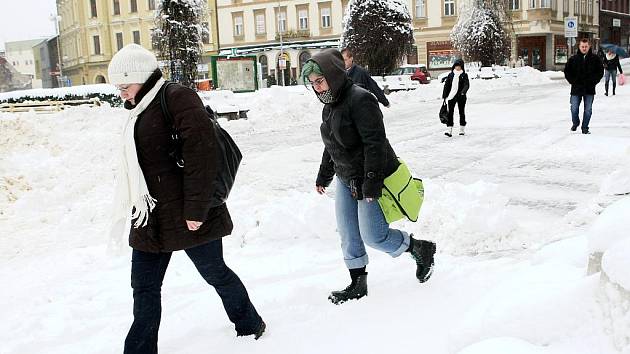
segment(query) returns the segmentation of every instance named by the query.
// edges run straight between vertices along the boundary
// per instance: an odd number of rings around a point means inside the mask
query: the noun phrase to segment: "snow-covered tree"
[[[508,23],[505,8],[505,3],[501,0],[473,0],[472,3],[463,5],[459,12],[459,18],[451,33],[451,40],[455,49],[461,53],[467,61],[479,62],[484,66],[489,66],[493,64],[501,64],[509,58],[511,47],[511,38],[504,25]]]
[[[162,0],[158,8],[156,20],[156,29],[154,36],[158,49],[158,55],[159,59],[166,62],[166,72],[170,79],[194,89],[197,76],[197,65],[200,59],[202,51],[202,34],[205,29],[200,25],[204,9],[204,0]]]
[[[413,32],[412,19],[407,8],[405,0],[350,0],[343,21],[344,29],[341,42],[342,48],[348,48],[352,51],[355,62],[366,67],[372,75],[388,73],[397,67],[404,55],[408,53],[413,41]]]

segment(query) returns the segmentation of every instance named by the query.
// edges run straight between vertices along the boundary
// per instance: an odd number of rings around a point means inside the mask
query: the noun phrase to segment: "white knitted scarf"
[[[145,178],[139,164],[134,136],[135,130],[135,124],[139,115],[143,112],[156,96],[165,82],[161,77],[153,87],[130,112],[129,116],[124,125],[122,136],[123,142],[123,149],[119,166],[118,177],[114,203],[114,218],[113,222],[115,230],[111,232],[119,232],[129,216],[129,212],[133,209],[131,216],[135,221],[133,226],[137,228],[147,225],[148,216],[155,206],[157,201],[149,193]]]

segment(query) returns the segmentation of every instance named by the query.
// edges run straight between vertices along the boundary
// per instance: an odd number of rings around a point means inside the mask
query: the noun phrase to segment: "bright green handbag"
[[[380,206],[388,224],[406,217],[409,221],[416,222],[424,199],[424,187],[421,179],[413,178],[406,164],[400,159],[400,164],[396,171],[385,179],[381,197],[378,200]]]

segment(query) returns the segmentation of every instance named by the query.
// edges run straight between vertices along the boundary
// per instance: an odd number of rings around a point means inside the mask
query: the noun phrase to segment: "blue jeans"
[[[609,80],[612,79],[613,88],[613,92],[615,92],[616,88],[616,81],[617,71],[616,69],[614,70],[605,70],[605,90],[607,94],[608,92],[609,84]]]
[[[589,123],[591,118],[592,112],[592,107],[594,99],[594,95],[571,95],[570,101],[571,105],[571,110],[573,126],[576,128],[580,126],[579,109],[582,99],[584,100],[584,111],[582,125],[582,132],[588,132],[589,128]]]
[[[133,293],[134,303],[133,308],[134,320],[125,341],[124,354],[157,354],[158,332],[161,316],[161,287],[172,253],[149,253],[133,249],[132,259],[131,282]],[[208,243],[185,250],[199,272],[206,282],[214,287],[221,299],[226,312],[231,322],[235,324],[237,333],[246,335],[255,333],[260,326],[262,320],[256,311],[248,296],[246,289],[236,274],[224,263],[221,240],[216,240]]]
[[[346,266],[350,269],[361,268],[368,264],[368,256],[366,252],[365,245],[387,253],[393,257],[397,257],[407,250],[410,244],[410,237],[408,233],[390,228],[377,201],[368,202],[364,199],[358,201],[353,199],[349,188],[340,178],[336,178],[337,182],[335,206],[338,231],[341,237],[341,246]]]

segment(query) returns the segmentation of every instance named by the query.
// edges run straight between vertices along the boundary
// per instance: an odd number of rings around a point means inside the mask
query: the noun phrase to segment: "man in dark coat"
[[[344,59],[344,63],[347,75],[355,84],[369,91],[376,96],[377,100],[386,107],[390,108],[390,103],[381,89],[368,72],[361,66],[354,64],[353,59],[353,55],[349,48],[344,48],[341,52]]]
[[[233,226],[226,204],[212,207],[213,181],[219,170],[219,151],[213,126],[206,113],[202,102],[195,92],[181,85],[171,85],[165,93],[169,109],[182,140],[181,152],[186,165],[181,169],[169,154],[172,150],[171,128],[163,117],[160,99],[165,82],[154,54],[136,44],[130,44],[116,53],[109,64],[108,71],[110,82],[116,85],[130,113],[123,132],[123,153],[115,206],[115,215],[125,218],[131,212],[132,224],[128,240],[132,248],[131,279],[134,303],[133,308],[134,320],[125,341],[124,354],[157,353],[158,335],[161,313],[161,286],[173,251],[184,250],[206,282],[214,287],[221,299],[228,317],[235,325],[237,336],[253,335],[257,340],[267,327],[254,307],[241,280],[224,262],[221,238],[231,233]]]
[[[600,81],[603,75],[603,65],[601,59],[591,51],[590,39],[582,38],[579,44],[579,52],[570,58],[567,63],[564,70],[565,78],[571,85],[571,104],[572,124],[571,131],[576,131],[580,125],[579,112],[579,107],[583,99],[584,102],[584,113],[581,128],[583,134],[590,134],[589,126],[594,98],[596,93],[595,88]]]

